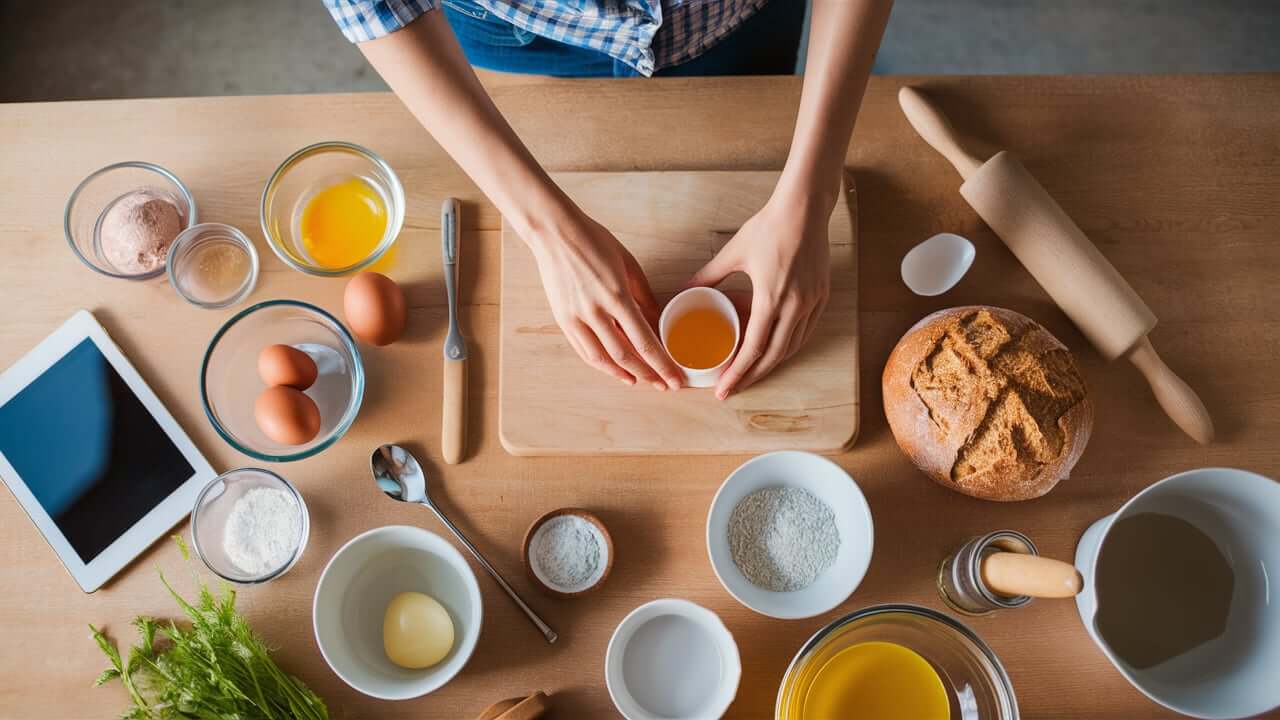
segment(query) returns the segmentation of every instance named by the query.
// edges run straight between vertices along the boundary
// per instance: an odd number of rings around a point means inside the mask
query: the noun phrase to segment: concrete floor
[[[354,47],[341,36],[319,0],[37,0],[0,0],[0,101],[379,90],[385,88]],[[1022,0],[897,0],[876,71],[903,74],[1064,73],[1174,73],[1280,71],[1280,0],[1072,0],[1065,2]]]

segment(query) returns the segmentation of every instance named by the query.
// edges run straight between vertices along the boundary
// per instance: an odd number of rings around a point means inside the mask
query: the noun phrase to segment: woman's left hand
[[[736,356],[717,383],[716,396],[723,401],[730,393],[748,388],[797,351],[812,335],[829,298],[830,272],[828,224],[833,205],[813,197],[780,195],[776,191],[766,205],[743,225],[727,245],[690,280],[688,286],[715,286],[733,272],[743,272],[750,278],[752,286],[750,310],[742,343]]]

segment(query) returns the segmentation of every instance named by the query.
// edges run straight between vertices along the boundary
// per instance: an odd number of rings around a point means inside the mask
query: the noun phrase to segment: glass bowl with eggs
[[[289,462],[312,456],[333,445],[353,424],[362,402],[365,383],[364,371],[357,344],[343,324],[325,310],[302,301],[282,299],[253,304],[228,320],[211,339],[203,360],[200,380],[201,400],[207,416],[218,434],[237,450],[253,458],[271,462]]]

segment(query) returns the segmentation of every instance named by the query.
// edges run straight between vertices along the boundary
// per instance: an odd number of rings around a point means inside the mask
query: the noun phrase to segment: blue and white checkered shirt
[[[768,0],[474,0],[497,17],[533,34],[570,45],[599,51],[628,65],[644,76],[651,76],[656,70],[690,60],[715,44],[758,10]],[[424,13],[438,7],[443,0],[323,0],[343,32],[351,42],[361,42],[381,37],[403,27]],[[801,0],[774,0],[782,2],[797,2]]]

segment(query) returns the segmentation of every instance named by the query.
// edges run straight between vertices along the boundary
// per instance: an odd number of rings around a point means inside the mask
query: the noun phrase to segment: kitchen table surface
[[[270,253],[260,231],[257,202],[268,175],[292,151],[311,142],[342,138],[380,152],[400,174],[407,196],[406,222],[388,273],[405,286],[410,307],[408,336],[395,346],[363,349],[369,382],[360,416],[343,440],[314,459],[273,467],[298,484],[313,515],[310,542],[298,566],[277,582],[239,589],[238,605],[277,652],[278,662],[327,699],[333,718],[471,719],[492,701],[540,689],[554,694],[555,718],[613,717],[603,677],[604,650],[615,625],[635,606],[659,597],[683,597],[718,611],[740,644],[744,675],[730,718],[770,718],[779,680],[796,650],[816,629],[845,613],[877,603],[908,602],[945,610],[933,585],[939,561],[967,537],[1003,527],[1024,531],[1051,557],[1070,559],[1082,530],[1145,486],[1185,468],[1227,465],[1280,477],[1280,302],[1280,76],[873,78],[845,162],[857,181],[863,401],[860,438],[838,461],[858,481],[875,514],[876,540],[871,570],[853,596],[830,613],[806,620],[774,621],[740,606],[717,582],[707,558],[703,533],[707,507],[722,479],[746,457],[516,458],[502,451],[496,419],[500,224],[496,211],[391,94],[180,99],[0,105],[0,368],[11,364],[80,307],[93,312],[218,470],[256,464],[221,441],[203,415],[197,385],[201,357],[214,330],[240,308],[211,311],[187,306],[163,280],[135,283],[98,276],[74,258],[62,234],[65,198],[84,175],[109,162],[142,158],[170,168],[192,188],[202,220],[232,223],[254,237],[264,263],[252,301],[293,296],[339,311],[343,281],[308,277],[287,268]],[[1096,402],[1095,434],[1074,473],[1045,498],[1011,505],[973,500],[935,485],[912,467],[893,442],[881,409],[880,376],[889,349],[912,323],[938,308],[976,303],[1006,306],[1036,318],[1074,350]],[[401,442],[425,458],[446,509],[561,635],[549,646],[484,574],[485,624],[477,650],[462,675],[429,697],[399,703],[369,699],[346,686],[321,659],[311,629],[311,596],[326,561],[341,544],[367,528],[403,522],[445,532],[427,512],[384,499],[369,480],[368,453],[381,442]],[[1216,444],[1197,446],[1164,415],[1134,366],[1104,361],[962,200],[953,168],[913,133],[896,104],[896,89],[907,80],[925,88],[984,153],[1007,147],[1020,157],[1161,318],[1151,339],[1168,363],[1202,395],[1219,429]],[[552,170],[777,169],[784,163],[800,89],[799,78],[587,81],[487,78],[496,102],[541,162]],[[131,642],[133,614],[174,615],[176,608],[159,583],[158,568],[188,591],[191,577],[173,542],[159,542],[97,594],[83,595],[9,493],[0,491],[0,718],[102,718],[126,706],[121,687],[91,687],[106,661],[89,637],[88,622]],[[1027,608],[965,621],[993,647],[1010,674],[1024,718],[1144,719],[1170,716],[1126,683],[1089,638],[1071,601],[1037,601]],[[603,591],[563,601],[538,594],[522,574],[518,546],[528,525],[546,510],[569,505],[587,507],[608,523],[618,558]],[[463,200],[462,285],[471,355],[469,460],[454,467],[440,462],[441,349],[446,317],[438,235],[440,201],[448,194]],[[959,286],[940,298],[914,297],[899,280],[898,263],[910,246],[944,230],[975,240],[977,261]]]

